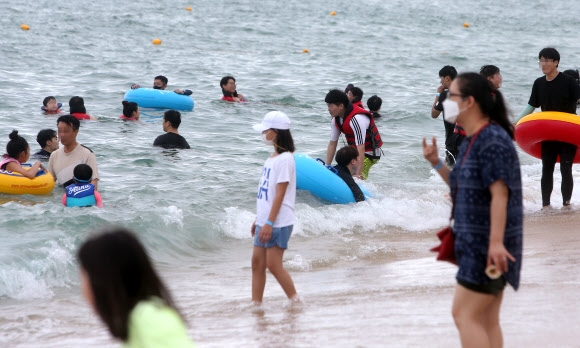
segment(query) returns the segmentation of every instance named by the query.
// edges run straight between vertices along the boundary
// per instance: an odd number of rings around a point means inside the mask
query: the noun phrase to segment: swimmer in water
[[[223,96],[221,100],[231,102],[245,102],[247,101],[242,94],[237,93],[236,87],[236,81],[234,77],[230,76],[226,76],[221,79],[220,84],[222,90]]]
[[[167,86],[168,82],[168,78],[162,75],[159,75],[154,78],[154,82],[152,88],[154,89],[165,90]],[[192,91],[188,89],[183,90],[177,89],[174,90],[175,93],[184,95],[188,96],[192,94]],[[141,88],[141,86],[137,84],[133,84],[130,89],[136,89]]]
[[[382,116],[379,112],[381,109],[382,103],[382,99],[376,95],[372,95],[367,101],[367,106],[369,110],[373,115],[374,119],[381,118]]]
[[[59,143],[56,131],[52,129],[42,129],[38,134],[36,139],[38,143],[41,147],[40,151],[34,154],[34,158],[44,159],[48,159],[52,153],[59,148]]]
[[[60,107],[61,108],[62,107],[62,103],[57,103],[56,98],[53,96],[47,96],[43,101],[43,105],[40,110],[43,110],[45,114],[57,114],[61,113]]]
[[[359,108],[364,109],[364,106],[362,102],[363,92],[361,88],[352,86],[353,87],[348,90],[347,95],[348,98],[352,105],[358,106]]]
[[[140,110],[138,104],[134,102],[123,101],[122,103],[123,107],[123,113],[119,118],[125,121],[135,121],[139,120],[140,114]]]
[[[84,105],[84,100],[83,98],[78,96],[73,96],[69,101],[69,109],[70,115],[78,119],[79,120],[96,120],[96,117],[91,116],[86,113],[86,109]]]
[[[24,169],[21,164],[26,162],[30,157],[30,148],[27,142],[23,137],[19,136],[17,130],[13,130],[9,136],[10,140],[6,147],[7,154],[5,154],[0,162],[0,169],[3,170],[18,173],[25,177],[32,179],[35,177],[39,170],[44,168],[39,161],[36,161],[30,169]]]
[[[73,183],[65,187],[65,192],[62,198],[62,204],[68,207],[87,207],[96,205],[97,207],[102,208],[103,206],[100,194],[91,182],[93,173],[92,168],[86,164],[79,164],[74,169]]]

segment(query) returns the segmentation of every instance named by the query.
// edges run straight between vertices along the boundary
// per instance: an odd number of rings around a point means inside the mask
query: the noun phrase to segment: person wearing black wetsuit
[[[365,197],[360,188],[353,178],[353,174],[356,174],[356,166],[358,155],[358,151],[355,147],[351,146],[345,146],[338,151],[335,158],[337,162],[337,165],[333,167],[337,170],[337,175],[346,183],[353,193],[356,202],[364,201]]]

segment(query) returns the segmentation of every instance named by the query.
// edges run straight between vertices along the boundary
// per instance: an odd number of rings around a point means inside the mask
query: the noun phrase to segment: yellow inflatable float
[[[41,169],[33,179],[27,178],[18,173],[8,171],[0,170],[0,193],[9,194],[14,194],[18,195],[22,194],[43,195],[48,194],[53,190],[55,183],[53,176],[49,173]],[[31,166],[25,164],[22,167]]]

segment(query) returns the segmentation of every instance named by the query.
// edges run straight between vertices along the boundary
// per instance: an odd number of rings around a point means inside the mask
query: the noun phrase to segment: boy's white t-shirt
[[[257,198],[257,210],[256,225],[263,226],[268,219],[276,193],[276,187],[278,183],[289,182],[288,186],[279,212],[274,222],[274,227],[283,227],[295,224],[295,215],[294,208],[296,192],[296,174],[294,156],[289,152],[285,152],[275,157],[268,158],[265,163],[260,180]]]

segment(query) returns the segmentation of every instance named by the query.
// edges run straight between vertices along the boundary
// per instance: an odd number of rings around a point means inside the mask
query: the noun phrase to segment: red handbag
[[[434,247],[429,251],[437,252],[436,260],[441,261],[446,261],[451,263],[457,265],[454,246],[455,238],[451,227],[449,226],[437,232],[437,236],[441,241],[440,245]]]

